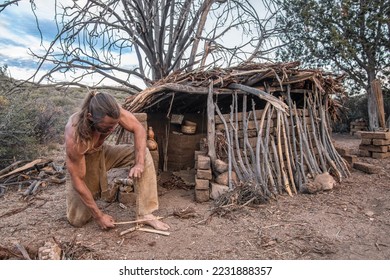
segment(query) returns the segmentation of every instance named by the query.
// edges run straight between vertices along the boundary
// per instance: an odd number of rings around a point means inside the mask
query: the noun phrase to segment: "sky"
[[[38,65],[38,60],[33,58],[31,51],[38,54],[45,54],[45,49],[57,33],[57,27],[55,23],[55,0],[35,0],[36,6],[35,12],[39,21],[39,25],[40,33],[37,27],[36,20],[32,11],[29,0],[22,0],[16,5],[8,6],[4,11],[0,13],[0,67],[7,65],[8,74],[15,79],[29,79],[35,72]],[[89,85],[93,85],[94,81],[99,81],[100,79],[97,74],[88,79],[84,79],[83,83]],[[135,65],[136,61],[135,55],[124,55],[124,60]],[[69,6],[73,4],[73,0],[58,0],[57,2],[65,6]],[[54,74],[54,78],[60,81],[68,81],[67,77],[61,74]],[[44,72],[50,69],[48,65],[40,71],[37,76],[41,77]],[[81,2],[86,0],[77,0]],[[110,83],[105,84],[110,86]]]
[[[31,8],[30,4],[28,0],[23,0],[17,5],[8,6],[0,15],[0,66],[8,65],[8,72],[13,78],[20,79],[24,79],[32,75],[37,67],[37,63],[29,53],[29,49],[37,53],[43,54],[44,49],[42,44],[46,45],[50,42],[48,40],[56,34],[56,28],[54,21],[55,1],[51,0],[36,0],[37,4],[37,8],[36,13],[40,20],[40,27],[44,37],[42,42]]]
[[[55,24],[55,0],[35,0],[36,6],[35,12],[39,20],[39,27],[42,33],[42,37],[38,30],[35,18],[31,8],[29,0],[22,0],[16,5],[9,6],[0,13],[0,67],[7,65],[8,74],[15,79],[26,79],[30,77],[35,73],[38,63],[30,53],[30,50],[38,54],[44,54],[45,50],[44,46],[48,46],[57,33],[57,28]],[[129,66],[137,64],[135,54],[127,54],[124,60]],[[63,5],[68,6],[73,5],[73,0],[56,0]],[[100,80],[96,76],[82,82],[91,86],[94,82],[93,79]],[[67,78],[61,74],[56,74],[55,79],[66,82]],[[40,77],[47,68],[43,68],[37,77]],[[256,4],[262,2],[258,0],[253,0],[252,2]],[[78,0],[80,3],[87,0]],[[137,84],[137,80],[133,83]]]

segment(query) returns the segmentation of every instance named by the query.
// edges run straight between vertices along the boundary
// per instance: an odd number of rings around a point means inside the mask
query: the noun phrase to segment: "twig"
[[[32,260],[31,259],[27,251],[23,245],[19,243],[15,243],[15,247],[21,252],[24,258],[24,259],[28,260]]]
[[[121,232],[120,233],[119,235],[121,236],[128,233],[136,231],[141,231],[146,232],[155,233],[167,236],[171,235],[170,234],[170,233],[166,231],[154,230],[156,229],[142,228],[144,227],[137,225],[139,226],[132,227],[128,229]]]
[[[121,236],[128,233],[133,232],[139,228],[139,226],[135,226],[135,227],[130,228],[121,232],[120,233],[119,235]]]
[[[116,225],[129,224],[140,223],[149,221],[153,221],[158,220],[164,218],[162,217],[157,217],[153,219],[140,219],[132,221],[116,222],[113,224]]]
[[[146,232],[154,233],[163,235],[168,236],[170,235],[170,232],[157,230],[153,229],[145,228],[142,227],[135,230]]]

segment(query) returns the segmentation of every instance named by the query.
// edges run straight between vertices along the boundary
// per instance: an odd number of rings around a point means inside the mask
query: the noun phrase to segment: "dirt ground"
[[[38,258],[38,248],[48,241],[58,244],[62,249],[62,259],[88,259],[121,260],[125,259],[186,260],[260,259],[269,260],[283,260],[304,259],[319,260],[325,259],[344,260],[390,260],[390,159],[377,159],[358,157],[359,161],[371,163],[381,167],[379,174],[367,174],[351,168],[351,176],[340,183],[331,191],[313,194],[301,194],[290,196],[279,196],[277,200],[257,207],[244,206],[231,211],[223,211],[210,215],[214,202],[198,203],[194,202],[194,191],[169,174],[160,177],[159,191],[160,209],[155,213],[171,226],[170,236],[138,231],[122,235],[119,234],[132,225],[119,225],[114,229],[107,231],[100,230],[94,221],[81,228],[74,228],[67,223],[65,212],[65,185],[50,185],[44,188],[29,201],[21,199],[21,192],[16,189],[8,188],[6,194],[0,198],[0,259],[9,259]],[[118,202],[112,203],[99,202],[100,206],[119,221],[128,221],[135,218],[131,207],[123,208]],[[335,146],[351,148],[356,155],[360,139],[352,136],[334,134]],[[190,211],[188,215],[183,215],[183,210]],[[23,257],[21,248],[27,251]]]

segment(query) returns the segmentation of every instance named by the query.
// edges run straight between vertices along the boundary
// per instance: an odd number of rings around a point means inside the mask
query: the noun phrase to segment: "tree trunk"
[[[380,81],[378,79],[374,79],[371,84],[371,87],[377,103],[378,118],[379,122],[379,126],[381,129],[385,129],[386,127],[385,113],[384,108],[383,95]]]

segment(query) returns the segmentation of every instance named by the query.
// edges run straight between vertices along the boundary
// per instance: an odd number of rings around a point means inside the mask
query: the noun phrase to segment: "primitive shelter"
[[[199,201],[208,200],[210,183],[218,182],[225,185],[227,190],[232,191],[239,189],[243,202],[260,202],[285,192],[291,195],[304,189],[304,185],[319,174],[328,172],[339,180],[350,175],[346,162],[337,152],[332,142],[330,125],[332,116],[337,115],[338,105],[333,96],[345,94],[341,84],[341,78],[322,71],[299,69],[299,62],[273,64],[247,64],[225,69],[199,70],[187,73],[175,73],[157,82],[151,87],[134,96],[129,97],[122,106],[133,113],[147,113],[147,126],[153,128],[158,146],[158,168],[163,171],[193,168],[197,169],[195,190]],[[186,133],[182,127],[187,123],[196,124],[196,133]],[[126,135],[121,131],[117,138],[117,143],[128,142]],[[225,173],[225,183],[217,180],[221,173]],[[208,158],[211,164],[207,170]]]

